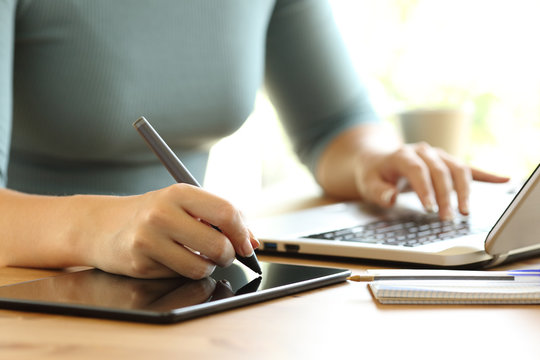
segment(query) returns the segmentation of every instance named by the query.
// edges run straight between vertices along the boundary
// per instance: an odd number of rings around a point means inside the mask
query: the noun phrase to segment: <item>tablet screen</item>
[[[346,280],[350,274],[350,270],[330,268],[261,262],[262,277],[236,261],[232,265],[226,268],[217,268],[211,277],[200,280],[191,280],[183,277],[167,279],[137,279],[108,273],[95,269],[69,273],[37,280],[0,287],[0,307],[20,310],[50,312],[71,315],[102,317],[126,320],[165,323],[179,321],[227,309],[282,296]]]

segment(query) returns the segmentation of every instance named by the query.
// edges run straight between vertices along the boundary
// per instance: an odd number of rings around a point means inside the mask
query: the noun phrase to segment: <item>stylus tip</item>
[[[254,252],[251,256],[247,257],[242,257],[237,255],[237,258],[241,263],[245,265],[253,271],[261,275],[262,275],[262,270],[259,263],[255,253]]]

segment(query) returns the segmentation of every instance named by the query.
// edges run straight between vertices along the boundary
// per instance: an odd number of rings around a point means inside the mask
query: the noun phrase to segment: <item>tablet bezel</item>
[[[57,301],[46,301],[27,298],[9,298],[1,294],[1,288],[34,285],[39,285],[39,281],[50,281],[51,277],[20,283],[2,286],[0,287],[0,308],[7,309],[27,311],[112,319],[130,321],[154,323],[174,323],[222,311],[268,300],[345,281],[352,271],[346,269],[314,266],[296,265],[277,263],[260,262],[263,269],[263,280],[266,273],[272,276],[268,268],[297,272],[308,270],[315,270],[323,273],[303,280],[230,297],[166,311],[114,308]],[[78,272],[60,274],[52,278],[75,276]],[[231,266],[245,267],[236,262]],[[217,281],[221,280],[219,275],[214,279]],[[94,269],[82,271],[100,271]]]

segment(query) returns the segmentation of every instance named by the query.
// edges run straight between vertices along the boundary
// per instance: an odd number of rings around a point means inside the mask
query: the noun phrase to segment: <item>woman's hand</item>
[[[163,189],[136,196],[124,197],[96,197],[80,196],[79,200],[90,206],[89,220],[95,222],[95,229],[93,235],[86,233],[88,250],[85,263],[109,272],[143,278],[154,278],[175,276],[179,274],[194,279],[200,279],[210,275],[213,271],[216,265],[226,267],[232,263],[236,254],[249,257],[258,243],[246,226],[240,211],[228,202],[197,187],[184,184],[176,184]],[[218,227],[220,232],[208,224]],[[81,227],[88,228],[87,224]]]
[[[469,215],[469,204],[470,184],[471,180],[475,180],[491,182],[507,182],[508,178],[495,175],[476,169],[472,168],[438,148],[434,148],[425,143],[403,145],[391,153],[373,153],[365,163],[355,168],[356,183],[361,197],[382,207],[389,207],[393,205],[405,179],[418,196],[425,209],[429,212],[435,211],[437,207],[442,220],[450,220],[453,216],[453,211],[451,205],[451,197],[454,191],[457,196],[459,212],[464,215]]]
[[[457,194],[459,212],[465,215],[469,213],[469,196],[471,180],[499,183],[508,181],[510,179],[472,168],[440,149],[435,148],[425,143],[403,144],[394,131],[383,125],[377,124],[366,124],[352,129],[337,137],[327,148],[322,155],[317,174],[318,181],[328,194],[343,198],[361,198],[384,207],[391,207],[395,202],[403,183],[407,183],[417,194],[426,211],[435,211],[437,207],[441,219],[450,219],[453,215],[450,199],[454,192]]]

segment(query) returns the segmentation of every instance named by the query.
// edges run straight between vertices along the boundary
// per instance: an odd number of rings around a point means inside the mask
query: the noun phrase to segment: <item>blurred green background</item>
[[[331,0],[335,16],[361,75],[372,82],[372,92],[378,96],[378,108],[384,116],[390,118],[397,112],[410,108],[443,106],[466,107],[472,112],[472,144],[467,159],[470,163],[502,173],[523,176],[532,170],[540,160],[540,52],[537,36],[540,32],[540,0],[516,0],[512,1],[480,0]]]
[[[448,107],[466,108],[471,114],[471,143],[464,159],[472,165],[511,177],[518,182],[526,177],[540,161],[540,52],[537,36],[540,32],[540,1],[536,0],[369,0],[329,0],[337,23],[349,48],[358,73],[365,80],[380,116],[395,124],[396,114],[402,111],[419,108]],[[288,189],[311,191],[316,188],[306,170],[297,163],[271,106],[262,92],[257,100],[254,113],[238,132],[218,143],[212,150],[205,186],[249,209],[263,190],[275,189],[280,198],[299,194],[287,194]]]

